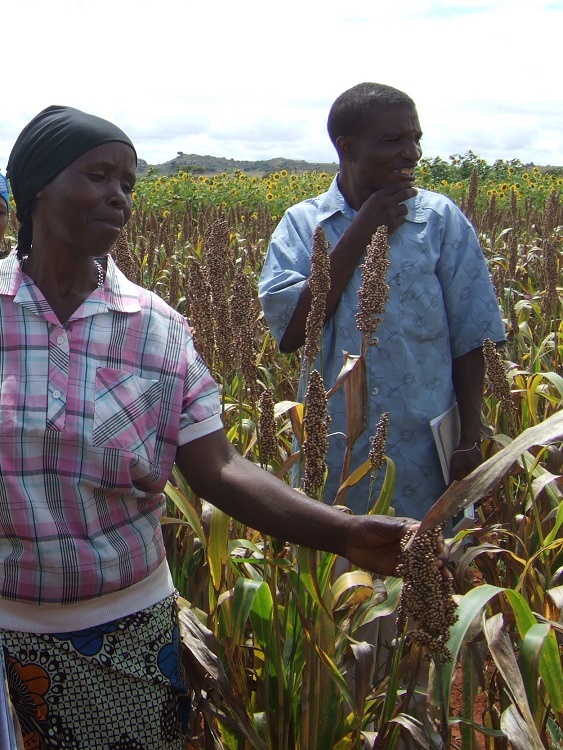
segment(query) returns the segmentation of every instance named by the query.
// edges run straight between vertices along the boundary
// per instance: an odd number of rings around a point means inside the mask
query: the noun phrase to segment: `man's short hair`
[[[408,95],[401,91],[388,85],[369,82],[365,82],[356,85],[339,95],[332,105],[328,116],[327,127],[332,143],[336,145],[337,138],[342,135],[355,135],[373,114],[374,110],[380,107],[390,105],[400,105],[415,109],[416,105]]]

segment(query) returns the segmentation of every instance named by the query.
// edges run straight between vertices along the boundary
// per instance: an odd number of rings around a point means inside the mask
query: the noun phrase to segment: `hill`
[[[228,172],[241,171],[258,176],[269,173],[285,170],[291,173],[301,173],[307,171],[321,171],[335,173],[338,169],[338,163],[314,163],[301,160],[293,160],[280,157],[267,160],[249,161],[207,155],[187,154],[180,152],[176,157],[162,164],[150,165],[144,160],[139,160],[137,172],[142,176],[150,172],[162,175],[169,175],[184,171],[200,174],[210,175]]]

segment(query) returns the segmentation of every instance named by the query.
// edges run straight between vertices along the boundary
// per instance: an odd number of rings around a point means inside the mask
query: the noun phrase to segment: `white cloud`
[[[113,120],[131,135],[141,157],[155,164],[173,157],[178,150],[247,159],[282,156],[332,162],[336,157],[325,130],[326,115],[333,99],[346,88],[362,80],[378,80],[404,89],[416,100],[425,136],[423,144],[428,156],[474,151],[488,160],[516,158],[537,163],[563,164],[563,134],[559,52],[563,2],[538,0],[531,6],[528,0],[402,0],[401,4],[372,0],[355,0],[354,4],[321,3],[287,0],[283,5],[247,0],[198,3],[188,0],[76,0],[19,0],[11,3],[2,47],[6,64],[0,142],[0,167],[4,167],[11,147],[21,127],[39,110],[52,103],[69,104]]]

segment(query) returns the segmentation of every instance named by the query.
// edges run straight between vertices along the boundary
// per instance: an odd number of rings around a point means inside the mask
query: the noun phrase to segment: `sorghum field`
[[[163,524],[169,559],[181,598],[181,621],[186,663],[194,694],[190,748],[341,750],[404,747],[563,749],[563,411],[563,170],[527,169],[517,161],[489,165],[470,152],[464,156],[422,161],[416,183],[451,196],[471,219],[482,241],[508,332],[505,350],[486,347],[487,377],[483,413],[483,449],[487,462],[441,500],[453,511],[473,497],[482,497],[476,526],[452,538],[453,593],[424,559],[424,542],[404,546],[405,597],[400,579],[381,579],[344,565],[334,555],[295,548],[243,526],[200,499],[176,474],[168,485],[168,512]],[[137,183],[134,216],[114,255],[128,277],[154,290],[189,318],[198,348],[221,387],[226,435],[244,456],[289,481],[291,466],[299,466],[301,490],[322,499],[322,460],[306,446],[326,441],[325,392],[313,371],[305,404],[295,402],[298,359],[279,353],[263,321],[257,299],[257,281],[270,232],[288,205],[326,190],[333,176],[322,173],[290,174],[283,172],[257,178],[246,174],[150,176]],[[385,472],[384,488],[375,502],[376,512],[389,512],[395,468],[385,456],[385,418],[383,414],[364,472]],[[361,352],[356,352],[342,387],[362,377]],[[292,456],[292,440],[307,438],[300,452]],[[427,622],[423,610],[439,611],[438,622]],[[318,334],[312,325],[307,344],[314,351]],[[350,414],[351,434],[358,415]],[[382,237],[372,244],[385,247]]]

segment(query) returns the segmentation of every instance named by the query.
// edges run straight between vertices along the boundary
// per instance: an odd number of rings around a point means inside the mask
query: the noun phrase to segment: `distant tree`
[[[184,155],[184,152],[182,151],[178,151],[177,154],[178,157],[180,157]]]

